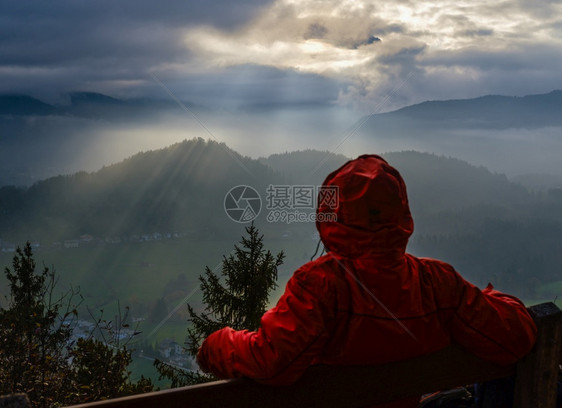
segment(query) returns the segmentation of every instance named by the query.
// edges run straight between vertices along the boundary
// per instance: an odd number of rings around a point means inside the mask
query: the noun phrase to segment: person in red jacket
[[[342,365],[378,364],[408,359],[442,349],[452,343],[458,344],[481,358],[505,365],[513,363],[532,349],[536,335],[536,328],[521,300],[493,289],[491,285],[482,290],[463,279],[451,265],[434,259],[416,257],[405,252],[413,227],[405,186],[399,172],[377,155],[364,155],[348,162],[328,176],[323,185],[339,189],[339,203],[335,209],[320,200],[317,210],[317,228],[328,253],[298,269],[290,279],[276,306],[263,315],[258,331],[236,331],[227,327],[213,333],[204,340],[197,357],[200,368],[221,378],[247,377],[266,384],[285,385],[296,382],[309,366],[319,364]],[[416,407],[420,398],[412,398],[384,406],[401,407]],[[322,215],[336,212],[337,221]]]

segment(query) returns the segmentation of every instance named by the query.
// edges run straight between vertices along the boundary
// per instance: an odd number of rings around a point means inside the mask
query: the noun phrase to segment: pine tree
[[[202,340],[216,330],[228,326],[236,330],[257,330],[260,325],[260,320],[268,305],[268,300],[270,292],[277,287],[277,269],[283,262],[284,252],[273,256],[269,250],[265,251],[263,241],[263,235],[259,235],[258,230],[253,224],[245,229],[249,237],[242,237],[241,246],[235,245],[234,250],[228,257],[223,257],[221,274],[223,279],[207,266],[204,275],[199,278],[206,312],[197,314],[189,304],[188,307],[192,328],[188,329],[189,353],[195,356]]]
[[[74,404],[97,399],[110,398],[134,393],[151,391],[153,387],[151,381],[144,378],[135,383],[131,381],[127,367],[131,361],[131,354],[124,344],[114,343],[108,338],[103,338],[103,332],[110,332],[100,325],[110,326],[110,322],[99,320],[96,326],[102,333],[102,341],[93,338],[79,339],[75,344],[72,338],[73,328],[68,318],[77,316],[75,299],[79,293],[71,289],[56,296],[57,276],[54,270],[45,267],[41,272],[37,272],[31,246],[28,242],[23,250],[18,248],[11,267],[5,269],[10,291],[7,308],[0,308],[0,395],[21,392],[27,393],[33,407],[47,407]]]
[[[26,392],[34,406],[50,406],[64,397],[67,381],[66,374],[68,370],[67,358],[69,350],[71,331],[70,327],[64,324],[64,318],[76,312],[72,305],[74,294],[72,290],[57,297],[53,296],[56,283],[55,272],[46,267],[40,273],[36,273],[36,266],[33,259],[31,246],[28,242],[23,250],[18,248],[12,264],[12,270],[5,268],[5,274],[9,282],[10,295],[7,308],[0,309],[0,393]]]
[[[213,332],[227,326],[231,327],[236,330],[257,330],[260,325],[260,319],[267,309],[270,292],[277,287],[277,269],[283,263],[284,255],[282,251],[275,256],[268,250],[264,249],[263,236],[253,224],[246,228],[247,237],[243,237],[239,245],[235,245],[232,254],[223,257],[221,275],[217,274],[207,266],[204,275],[199,277],[205,311],[199,314],[188,303],[188,310],[192,327],[188,329],[187,351],[195,357],[202,341]],[[162,377],[172,379],[172,387],[212,380],[213,378],[192,373],[184,372],[159,361],[155,361],[155,365]]]

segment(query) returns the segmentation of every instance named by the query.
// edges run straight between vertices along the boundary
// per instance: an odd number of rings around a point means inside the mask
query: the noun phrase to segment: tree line
[[[18,248],[14,257],[11,268],[6,267],[4,272],[9,284],[9,293],[6,297],[7,304],[0,309],[0,395],[16,393],[26,393],[34,407],[50,407],[63,406],[151,391],[155,388],[151,380],[143,377],[134,382],[128,369],[131,359],[131,350],[119,341],[118,331],[128,325],[123,322],[104,321],[100,316],[95,327],[100,333],[96,336],[95,330],[85,338],[74,338],[72,322],[77,315],[77,308],[81,300],[80,293],[71,288],[65,292],[58,293],[56,272],[46,266],[38,272],[33,256],[31,245],[27,243],[23,248]]]

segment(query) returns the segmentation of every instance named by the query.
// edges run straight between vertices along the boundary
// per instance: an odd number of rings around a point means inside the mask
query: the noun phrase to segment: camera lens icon
[[[260,194],[253,188],[246,185],[239,185],[229,190],[224,199],[224,210],[230,219],[238,223],[247,223],[256,219],[260,212],[262,204]]]

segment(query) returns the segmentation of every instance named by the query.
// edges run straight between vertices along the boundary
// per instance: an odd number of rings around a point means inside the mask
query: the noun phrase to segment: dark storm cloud
[[[212,1],[200,0],[156,2],[145,0],[112,1],[108,0],[89,1],[54,0],[49,2],[34,0],[26,1],[2,0],[0,7],[0,92],[23,92],[31,90],[36,94],[57,90],[61,92],[81,88],[95,88],[97,81],[145,81],[150,69],[161,64],[176,64],[188,62],[190,57],[182,37],[182,30],[195,25],[203,24],[216,26],[226,30],[233,29],[253,18],[270,1],[256,0],[232,1],[228,0]]]
[[[493,30],[491,29],[469,29],[467,30],[463,30],[456,33],[457,38],[458,37],[485,37],[492,36],[493,34]]]
[[[469,47],[456,51],[436,52],[424,59],[424,65],[429,66],[438,66],[451,67],[458,66],[475,68],[484,71],[489,71],[496,70],[504,72],[515,71],[526,71],[539,70],[544,72],[546,70],[545,61],[548,61],[548,67],[558,67],[562,66],[562,56],[557,45],[541,44],[533,44],[533,47],[516,46],[500,51],[482,49],[478,47]]]
[[[432,95],[424,99],[449,99],[473,97],[492,94],[519,96],[549,92],[555,89],[559,89],[561,84],[560,70],[556,68],[562,66],[562,57],[556,44],[533,44],[533,47],[513,46],[502,51],[486,49],[474,46],[454,51],[444,51],[427,54],[416,63],[424,71],[415,77],[419,79],[412,83],[410,103],[418,95]],[[419,98],[417,102],[423,101]]]
[[[308,29],[304,36],[305,39],[322,39],[328,33],[328,29],[323,25],[318,23],[313,23],[308,26]]]
[[[25,93],[52,101],[58,95],[73,91],[95,91],[118,97],[162,95],[162,91],[150,75],[155,74],[185,101],[197,99],[213,105],[238,100],[242,103],[268,103],[276,98],[284,103],[294,96],[297,103],[324,98],[330,103],[337,88],[354,81],[350,94],[340,93],[345,104],[357,97],[369,104],[399,86],[405,104],[453,93],[452,97],[474,96],[474,92],[516,94],[528,91],[519,83],[526,82],[529,92],[541,92],[559,88],[562,62],[558,38],[562,35],[557,2],[542,1],[531,4],[522,0],[494,3],[481,1],[468,4],[445,0],[418,2],[400,0],[396,4],[373,2],[239,0],[172,0],[160,3],[146,0],[100,1],[55,0],[47,1],[2,0],[0,4],[0,93]],[[268,69],[256,69],[258,65],[276,67],[274,78],[261,79]],[[533,91],[531,81],[540,87]],[[286,71],[284,79],[275,77]]]
[[[355,49],[356,49],[362,46],[369,45],[376,43],[381,41],[381,39],[375,36],[372,35],[367,38],[363,40],[361,40],[355,43],[352,48]]]
[[[264,1],[249,0],[233,2],[229,1],[204,1],[200,0],[180,1],[174,0],[159,4],[152,1],[143,0],[80,2],[57,0],[48,2],[34,1],[23,2],[7,0],[2,2],[2,18],[0,27],[2,50],[2,64],[16,64],[39,63],[44,64],[112,54],[118,51],[125,52],[125,57],[143,50],[158,55],[176,47],[179,39],[173,37],[180,29],[196,24],[209,24],[219,26],[224,29],[230,29],[252,18]]]

